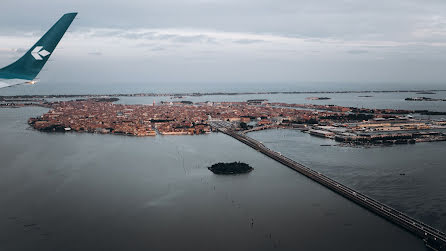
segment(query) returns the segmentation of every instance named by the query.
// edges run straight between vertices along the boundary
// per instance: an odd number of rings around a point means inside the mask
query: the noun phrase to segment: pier
[[[401,227],[422,239],[429,248],[433,250],[446,250],[446,234],[397,210],[375,200],[340,183],[324,175],[282,155],[268,148],[258,141],[249,137],[242,133],[231,130],[227,123],[214,122],[210,125],[217,130],[230,136],[247,145],[286,166],[300,173],[359,205],[395,224]]]

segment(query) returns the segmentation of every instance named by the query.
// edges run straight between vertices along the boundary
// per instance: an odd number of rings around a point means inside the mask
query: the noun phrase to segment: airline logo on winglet
[[[36,46],[32,52],[31,53],[32,56],[37,60],[43,60],[43,58],[51,54],[51,53],[47,51],[41,46]]]

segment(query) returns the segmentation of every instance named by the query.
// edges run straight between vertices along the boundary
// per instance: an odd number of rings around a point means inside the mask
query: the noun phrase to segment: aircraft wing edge
[[[0,79],[0,88],[3,88],[12,86],[16,85],[25,84],[26,82],[30,82],[28,80],[16,79]]]

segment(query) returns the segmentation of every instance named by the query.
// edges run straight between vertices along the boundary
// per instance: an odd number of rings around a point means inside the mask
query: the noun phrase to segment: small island
[[[421,91],[419,92],[415,93],[417,94],[437,94],[435,92],[429,91]]]
[[[305,99],[310,100],[329,100],[332,98],[326,97],[308,97]]]
[[[207,168],[215,174],[225,174],[223,175],[237,174],[248,173],[252,171],[253,169],[252,167],[245,163],[239,162],[225,163],[220,163],[222,162],[214,164],[210,167]]]
[[[433,98],[425,97],[409,97],[404,100],[409,101],[446,101],[446,99]]]

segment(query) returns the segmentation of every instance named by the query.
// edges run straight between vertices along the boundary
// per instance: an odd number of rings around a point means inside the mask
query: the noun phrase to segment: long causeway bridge
[[[446,237],[445,233],[411,217],[401,212],[375,200],[340,183],[320,173],[294,161],[268,148],[261,143],[245,135],[246,134],[234,131],[225,123],[215,122],[210,124],[217,130],[230,136],[247,145],[286,166],[300,173],[326,187],[374,213],[403,228],[424,240],[426,246],[433,250],[446,250]]]

